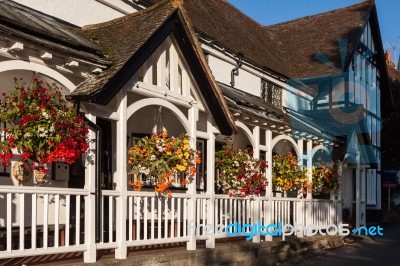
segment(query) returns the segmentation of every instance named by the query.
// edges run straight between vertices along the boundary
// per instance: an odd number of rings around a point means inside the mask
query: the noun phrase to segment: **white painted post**
[[[337,223],[338,225],[342,223],[343,222],[342,206],[343,196],[342,198],[343,174],[343,166],[342,162],[338,160],[337,162],[338,166],[338,171],[340,183],[339,181],[339,185],[340,184],[338,193],[337,198],[336,207]]]
[[[379,170],[379,173],[381,168],[380,166],[380,162],[379,165],[378,170],[375,170],[373,171],[375,176],[377,180],[377,203],[376,207],[377,209],[381,209],[382,207],[382,203],[381,205],[382,200],[381,189],[381,174],[378,173]]]
[[[95,178],[96,180],[95,171],[95,161],[86,161],[85,176],[85,189],[88,189],[89,194],[85,196],[84,200],[85,208],[85,223],[84,227],[85,232],[84,236],[86,249],[84,253],[84,263],[91,263],[96,262],[96,251],[95,228]],[[95,147],[95,142],[90,142],[90,151],[89,149],[90,154],[93,158],[96,152]],[[92,115],[88,114],[87,118],[94,123],[96,123],[96,117]],[[89,133],[89,139],[91,140],[96,138],[95,132],[91,131]],[[78,215],[75,219],[81,219]],[[79,233],[79,229],[77,226],[77,234]],[[75,245],[79,245],[78,241]]]
[[[304,209],[303,207],[303,211],[305,208],[305,216],[306,214],[305,221],[305,226],[306,226],[313,223],[312,217],[313,213],[312,192],[307,191],[307,200],[305,203],[306,205]],[[307,167],[308,173],[309,181],[311,184],[313,179],[312,176],[312,141],[308,141],[307,144]]]
[[[253,154],[254,158],[259,158],[260,152],[260,128],[259,126],[255,126],[253,130],[253,143],[254,141]],[[260,206],[261,202],[259,197],[257,196],[254,201],[252,205],[253,207],[252,213],[253,215],[252,224],[257,224],[260,220],[261,222],[260,211]],[[260,234],[256,234],[258,235],[253,236],[252,242],[255,243],[259,243],[261,239],[260,238]]]
[[[266,146],[268,150],[266,152],[266,162],[268,163],[268,167],[266,170],[266,177],[268,181],[268,185],[266,188],[266,194],[265,196],[268,201],[267,201],[265,205],[264,216],[264,226],[271,224],[273,221],[272,205],[273,203],[272,197],[273,195],[272,190],[273,186],[272,181],[272,169],[273,165],[272,148],[272,132],[271,130],[267,130],[265,139],[266,139]],[[271,236],[267,234],[265,237],[265,241],[272,241],[272,236]]]
[[[207,223],[214,225],[213,232],[216,232],[215,205],[215,136],[212,130],[213,126],[211,122],[212,118],[210,114],[207,119],[207,133],[209,137],[207,141],[207,193],[210,197],[208,202],[207,213]],[[215,234],[211,234],[206,242],[206,248],[215,248]]]
[[[143,82],[149,84],[153,84],[153,76],[152,78],[153,72],[153,58],[152,56],[147,59],[148,60],[144,63],[143,68],[144,66],[144,75]],[[156,67],[155,65],[154,67]]]
[[[304,224],[304,219],[305,215],[304,210],[305,205],[304,207],[305,201],[300,201],[302,202],[294,202],[294,210],[295,214],[293,223],[296,224]],[[306,159],[307,161],[308,157],[308,151],[306,155],[304,155],[303,149],[304,151],[304,146],[303,148],[304,143],[303,139],[299,139],[297,143],[297,145],[299,153],[299,165],[302,166],[304,165],[304,160]],[[296,236],[299,237],[303,237],[303,232],[304,231],[300,230],[295,232]],[[303,194],[302,193],[303,191],[298,192],[297,198],[303,198]]]
[[[188,220],[189,224],[196,221],[196,177],[194,177],[192,181],[188,185],[187,193],[190,197],[188,204]],[[190,144],[191,148],[196,149],[196,135],[198,116],[198,111],[197,107],[193,106],[188,110],[188,118],[190,126],[190,132],[189,132],[191,139]],[[187,250],[196,250],[196,239],[195,230],[191,230],[188,232],[189,240],[187,244]]]
[[[178,55],[173,44],[172,43],[169,47],[170,65],[170,90],[176,92],[178,89]]]
[[[360,181],[361,185],[360,194],[360,223],[361,225],[365,225],[366,223],[366,207],[365,209],[366,203],[366,169],[364,168],[362,168],[360,174]]]
[[[360,188],[361,190],[360,177],[361,171],[359,161],[360,163],[360,157],[358,154],[356,157],[357,164],[356,169],[356,208],[356,228],[359,228],[360,226]]]
[[[120,259],[125,259],[127,256],[126,233],[127,205],[127,145],[126,141],[127,137],[127,89],[123,87],[117,95],[117,102],[120,103],[118,107],[119,120],[117,121],[116,134],[117,139],[116,170],[116,176],[115,180],[116,184],[116,190],[119,191],[120,195],[116,200],[116,241],[118,246],[115,250],[115,258]]]
[[[157,67],[157,83],[161,88],[166,89],[166,51],[165,53],[166,46],[164,42],[160,47],[161,52],[160,55],[159,59],[156,66],[154,67]]]

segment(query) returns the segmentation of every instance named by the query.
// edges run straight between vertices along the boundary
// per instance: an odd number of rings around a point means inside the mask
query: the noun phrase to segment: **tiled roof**
[[[339,39],[346,39],[348,43],[345,59],[349,58],[362,33],[362,31],[375,1],[370,0],[351,6],[266,27],[251,19],[225,0],[210,0],[194,1],[186,0],[183,5],[186,9],[196,31],[201,36],[205,36],[214,43],[233,53],[242,53],[245,60],[274,71],[285,77],[294,78],[334,74],[343,71],[339,46]],[[317,60],[316,55],[322,53],[329,61],[333,63],[334,67]],[[160,1],[154,0],[145,0],[152,5]]]
[[[287,77],[290,77],[289,68],[285,56],[277,45],[277,41],[274,35],[266,30],[262,25],[247,16],[227,1],[223,0],[187,0],[182,2],[185,10],[186,10],[195,30],[197,34],[210,40],[214,44],[225,49],[230,52],[236,54],[240,53],[244,55],[244,60],[252,63],[260,67],[264,67],[272,71]],[[145,0],[151,4],[160,2],[157,0]]]
[[[271,104],[255,96],[222,83],[218,83],[224,96],[227,100],[228,106],[236,111],[242,112],[254,115],[276,125],[289,125],[289,116],[282,111],[282,110],[275,107]]]
[[[294,78],[327,75],[342,72],[361,36],[365,25],[375,2],[370,0],[351,6],[338,9],[328,12],[306,17],[266,27],[267,31],[273,34],[275,40],[279,42],[280,49],[286,51],[285,61],[290,71],[291,77],[296,77]],[[342,62],[339,39],[347,41],[346,51],[343,55],[344,62]]]
[[[127,62],[146,42],[157,30],[167,18],[171,16],[176,9],[167,1],[162,1],[161,3],[139,12],[133,13],[129,15],[109,21],[103,23],[91,25],[83,27],[81,34],[102,48],[106,57],[108,57],[113,63],[111,67],[95,77],[89,79],[76,88],[73,95],[96,95],[108,89],[105,86],[115,75],[119,71],[120,71]]]
[[[221,133],[229,135],[237,130],[232,116],[220,90],[208,66],[204,55],[186,14],[185,10],[180,6],[179,2],[164,0],[150,8],[116,19],[107,22],[84,27],[81,33],[93,42],[102,47],[105,53],[113,63],[111,67],[100,74],[87,80],[78,86],[73,93],[73,97],[88,97],[101,104],[106,104],[129,79],[165,39],[168,35],[173,34],[177,38],[177,43],[186,59],[190,62],[189,66],[210,111],[213,115]]]
[[[39,44],[39,45],[59,50],[81,56],[87,59],[106,64],[108,60],[103,60],[101,54],[101,48],[76,33],[77,27],[59,19],[52,17],[19,4],[12,1],[0,0],[0,33],[4,35],[10,35]]]
[[[396,80],[400,81],[400,71],[399,71],[393,67],[389,66],[387,67],[389,76],[392,80]]]

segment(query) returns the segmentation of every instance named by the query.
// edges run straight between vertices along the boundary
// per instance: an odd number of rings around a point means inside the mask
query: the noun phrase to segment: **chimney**
[[[386,50],[385,55],[386,62],[391,62],[391,51],[390,50]]]
[[[389,50],[388,49],[385,53],[385,59],[387,66],[393,67],[394,68],[396,67],[394,62],[391,59],[391,51]]]

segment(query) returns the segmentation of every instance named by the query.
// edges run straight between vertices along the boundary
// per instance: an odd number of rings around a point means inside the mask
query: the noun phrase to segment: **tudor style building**
[[[66,94],[93,123],[90,138],[99,140],[92,147],[94,160],[86,162],[86,170],[70,170],[69,180],[59,180],[55,174],[45,186],[35,187],[33,183],[20,187],[13,187],[10,169],[2,169],[5,177],[0,183],[0,226],[5,228],[7,243],[0,252],[0,258],[78,251],[83,251],[85,262],[95,262],[97,249],[115,249],[115,258],[126,258],[127,247],[178,242],[187,242],[187,249],[196,249],[196,240],[206,240],[206,247],[215,247],[215,239],[228,235],[195,235],[188,231],[189,221],[206,224],[226,224],[237,221],[244,222],[322,224],[341,223],[342,207],[348,209],[353,223],[358,226],[366,224],[366,208],[380,208],[380,142],[381,110],[386,111],[392,104],[375,5],[373,1],[365,1],[352,6],[268,27],[258,24],[225,1],[219,0],[187,1],[86,1],[63,8],[49,1],[19,1],[0,2],[0,43],[2,47],[0,57],[1,92],[12,86],[12,77],[16,76],[28,81],[34,76],[60,84]],[[254,201],[250,199],[233,199],[215,192],[214,152],[225,142],[226,136],[232,136],[235,146],[243,148],[252,147],[255,157],[261,157],[272,163],[274,153],[283,154],[292,150],[299,159],[299,164],[307,166],[311,180],[311,168],[317,157],[324,156],[341,164],[342,193],[329,199],[312,199],[311,192],[304,198],[296,198],[297,194],[278,199],[270,184],[265,193]],[[127,188],[127,151],[137,138],[150,134],[161,117],[163,126],[174,136],[187,132],[192,138],[191,146],[201,150],[203,164],[198,167],[196,180],[183,190],[177,189],[172,200],[156,197],[152,190],[136,192]],[[271,185],[272,166],[265,174]],[[41,241],[37,232],[42,232],[45,240]],[[261,236],[256,236],[252,241],[259,242]],[[79,12],[91,8],[90,14]],[[17,241],[12,234],[20,235]]]

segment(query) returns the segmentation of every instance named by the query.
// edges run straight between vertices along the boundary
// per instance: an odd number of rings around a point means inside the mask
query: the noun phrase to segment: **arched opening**
[[[146,135],[151,135],[156,125],[159,132],[162,129],[159,127],[164,127],[168,131],[168,135],[171,136],[177,137],[182,134],[187,133],[185,128],[174,113],[170,109],[161,107],[161,112],[160,110],[160,106],[153,105],[149,105],[139,109],[128,118],[127,125],[127,130],[130,135],[129,137],[140,137]]]
[[[298,155],[296,149],[291,142],[285,139],[281,139],[283,140],[279,140],[274,146],[272,150],[273,151],[273,155],[278,154],[282,156],[284,156],[288,154],[289,152],[297,156],[298,158]]]

